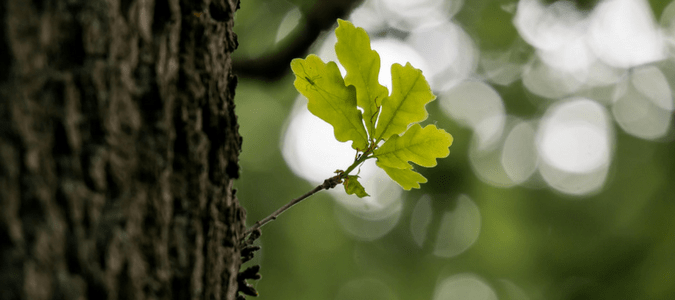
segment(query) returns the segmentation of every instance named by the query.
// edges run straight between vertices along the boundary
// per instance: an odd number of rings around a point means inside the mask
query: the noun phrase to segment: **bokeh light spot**
[[[588,37],[589,44],[599,59],[612,66],[623,68],[627,68],[661,60],[665,57],[663,38],[655,22],[654,17],[647,1],[641,0],[606,0],[600,2],[591,15],[591,22]]]
[[[336,169],[345,168],[350,165],[353,161],[355,151],[351,148],[350,143],[340,143],[335,139],[332,126],[310,113],[307,109],[307,100],[301,95],[296,102],[296,106],[289,116],[289,122],[281,143],[282,154],[287,164],[296,175],[310,182],[318,184],[331,176]]]
[[[669,83],[661,71],[656,66],[648,66],[639,68],[630,73],[630,79],[623,82],[615,96],[615,102],[612,108],[612,112],[617,122],[623,130],[632,135],[645,139],[655,139],[664,136],[670,129],[672,120],[673,102],[672,94]]]
[[[388,89],[391,94],[392,88],[391,67],[395,62],[405,66],[408,61],[414,67],[421,70],[425,76],[428,74],[432,74],[426,61],[416,50],[406,43],[397,39],[385,38],[383,39],[372,40],[371,47],[379,53],[381,61],[379,77],[378,78],[380,83],[388,88]]]
[[[468,157],[473,171],[481,180],[494,186],[503,187],[513,187],[516,183],[506,172],[503,161],[504,157],[503,148],[505,140],[501,134],[494,139],[489,147],[479,148],[479,139],[475,135],[470,142]],[[514,117],[508,116],[501,130],[504,132],[510,132],[513,127],[522,121]]]
[[[444,113],[463,125],[472,128],[478,137],[478,148],[483,149],[487,148],[494,144],[501,136],[503,129],[506,116],[504,106],[501,97],[494,89],[484,82],[476,81],[468,81],[459,84],[441,95],[440,100],[440,106]]]
[[[486,283],[475,275],[471,274],[459,274],[444,279],[440,281],[436,288],[433,300],[498,300],[497,296],[491,286]]]
[[[422,247],[427,236],[428,227],[432,220],[432,215],[431,200],[428,195],[424,195],[416,204],[411,214],[410,229],[414,240],[418,246]]]
[[[479,210],[475,203],[466,195],[462,195],[458,198],[456,207],[453,211],[447,212],[443,215],[437,235],[435,250],[433,251],[434,255],[447,258],[456,256],[462,253],[472,246],[478,238],[481,226],[481,215]]]
[[[563,97],[574,93],[582,87],[584,82],[584,77],[580,76],[578,72],[570,72],[554,68],[538,59],[534,58],[525,68],[522,76],[523,85],[531,92],[540,96],[553,99]]]
[[[344,187],[340,186],[329,191],[339,205],[335,211],[337,218],[345,231],[354,237],[360,240],[372,241],[380,238],[392,230],[399,221],[402,211],[402,200],[400,196],[402,190],[397,184],[393,182],[383,170],[376,166],[374,160],[370,160],[365,162],[361,169],[359,180],[370,195],[361,199],[354,195],[347,195],[344,191]]]
[[[585,30],[586,24],[581,13],[575,8],[573,3],[568,1],[557,1],[549,5],[545,5],[543,1],[535,0],[522,0],[518,2],[516,14],[514,18],[514,24],[521,36],[530,44],[539,49],[546,50],[553,50],[564,46],[571,41],[575,40],[582,36]]]
[[[276,42],[278,42],[285,38],[289,34],[297,27],[302,17],[302,13],[300,11],[298,7],[294,7],[294,8],[288,11],[283,18],[278,28],[276,38]]]
[[[466,78],[475,71],[477,63],[478,51],[470,36],[459,26],[451,22],[446,22],[438,26],[421,30],[417,30],[410,33],[406,40],[413,48],[417,50],[426,61],[429,67],[428,72],[424,74],[434,90],[446,90],[452,87]]]
[[[401,30],[410,31],[419,28],[433,27],[450,19],[462,6],[464,0],[456,0],[452,1],[442,0],[377,0],[377,5],[380,13],[390,26]]]
[[[512,128],[505,140],[501,158],[502,166],[509,178],[517,184],[524,182],[535,172],[538,164],[538,155],[535,144],[535,129],[530,123],[522,122]]]
[[[605,115],[604,108],[595,102],[585,99],[578,99],[550,108],[550,113],[544,118],[540,132],[539,149],[540,153],[547,163],[564,171],[579,173],[585,173],[602,165],[608,163],[610,146],[607,129],[608,120]]]
[[[537,146],[541,159],[540,172],[548,184],[557,189],[566,193],[579,195],[589,193],[598,189],[603,185],[612,154],[613,136],[610,127],[608,114],[603,106],[591,100],[583,98],[576,98],[550,106],[542,120],[537,135]]]

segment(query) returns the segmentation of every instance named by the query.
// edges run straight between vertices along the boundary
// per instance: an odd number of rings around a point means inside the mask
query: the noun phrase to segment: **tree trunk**
[[[241,144],[233,101],[236,78],[232,73],[230,55],[237,45],[232,29],[237,0],[107,0],[6,0],[0,4],[0,157],[0,299],[236,299],[237,275],[241,263],[238,239],[244,230],[245,212],[239,205],[232,186],[239,173],[238,160]]]

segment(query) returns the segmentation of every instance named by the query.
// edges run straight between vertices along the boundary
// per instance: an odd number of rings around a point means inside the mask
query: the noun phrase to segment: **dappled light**
[[[371,42],[372,49],[378,52],[381,61],[380,66],[380,70],[378,79],[381,84],[387,87],[390,92],[392,83],[391,74],[391,66],[395,63],[404,65],[408,62],[425,73],[430,73],[429,69],[431,65],[410,45],[400,40],[392,38],[385,38],[377,39],[373,38]],[[333,46],[336,40],[334,36],[325,41],[318,55],[323,59],[336,61],[344,77],[346,71],[338,62]]]
[[[346,232],[358,239],[371,241],[380,238],[391,231],[397,224],[400,219],[403,207],[401,195],[402,190],[397,184],[390,180],[384,171],[376,167],[373,160],[364,164],[363,169],[373,170],[370,172],[360,172],[361,182],[370,195],[370,197],[362,198],[358,198],[345,194],[341,187],[330,192],[338,203],[336,211],[336,217]]]
[[[511,187],[516,185],[516,181],[510,177],[506,170],[504,162],[504,150],[505,136],[504,132],[508,132],[521,121],[513,117],[508,117],[503,122],[503,128],[500,128],[499,135],[494,136],[489,145],[485,146],[481,143],[479,135],[475,135],[471,138],[468,151],[468,158],[471,167],[477,177],[483,181],[494,186],[503,187]],[[527,143],[521,146],[527,147]],[[519,168],[528,166],[516,166]]]
[[[467,81],[440,95],[439,99],[440,105],[444,112],[459,123],[472,129],[477,137],[478,149],[481,150],[493,146],[496,141],[499,140],[503,132],[506,116],[503,103],[500,95],[491,86],[479,81]]]
[[[433,299],[434,300],[497,300],[498,298],[491,286],[477,276],[472,274],[463,273],[442,279],[437,285]]]
[[[379,76],[380,83],[388,88],[390,92],[392,83],[391,72],[391,66],[395,63],[403,65],[409,62],[418,69],[422,70],[425,74],[429,72],[429,65],[420,55],[416,50],[406,43],[397,39],[386,38],[382,39],[373,39],[371,47],[379,53],[381,61],[381,66]]]
[[[646,139],[656,139],[662,137],[667,134],[672,127],[673,97],[670,85],[661,70],[654,66],[645,66],[633,70],[620,84],[614,99],[614,104],[612,108],[613,115],[620,127],[627,132],[635,136]]]
[[[537,146],[541,158],[540,171],[546,181],[554,188],[570,194],[583,194],[591,192],[600,188],[604,182],[611,158],[613,145],[613,132],[610,127],[608,114],[602,106],[588,99],[577,98],[551,106],[542,120],[537,136]]]
[[[331,126],[309,112],[306,108],[305,100],[299,100],[285,129],[285,133],[280,143],[284,159],[294,173],[308,181],[317,184],[332,176],[334,171],[349,165],[353,157],[354,150],[352,150],[348,143],[341,143],[335,140]]]
[[[387,22],[389,26],[402,30],[411,31],[415,29],[433,27],[438,25],[450,19],[462,6],[463,0],[452,1],[436,0],[373,0],[376,4],[378,11]]]
[[[537,170],[539,156],[535,144],[535,125],[530,122],[516,121],[516,125],[513,126],[505,139],[501,155],[501,164],[507,176],[516,184],[522,183],[529,179],[532,174]]]
[[[655,21],[647,1],[625,0],[608,0],[600,2],[591,15],[588,40],[591,47],[599,59],[611,66],[622,68],[634,67],[664,59],[665,54],[662,34]]]
[[[559,70],[554,68],[550,65],[543,63],[539,58],[533,58],[531,62],[526,65],[523,71],[522,78],[523,85],[531,92],[539,96],[549,98],[560,98],[571,94],[579,90],[584,84],[584,78],[577,73],[566,72],[565,70]]]
[[[410,231],[415,242],[419,247],[423,247],[427,242],[427,238],[430,238],[433,243],[433,254],[439,257],[450,258],[458,255],[464,252],[472,246],[478,238],[481,226],[481,215],[479,210],[475,203],[466,195],[461,195],[457,199],[453,199],[454,205],[446,211],[443,211],[441,214],[432,212],[431,204],[431,196],[425,195],[417,201],[411,214],[410,227]],[[440,217],[440,222],[432,222],[438,224],[438,228],[428,228],[435,217]],[[436,236],[428,236],[429,231],[436,232]]]
[[[537,135],[537,146],[541,158],[540,171],[546,182],[559,191],[579,195],[589,193],[601,188],[605,180],[611,159],[614,136],[609,124],[608,114],[602,106],[588,99],[578,98],[551,106],[542,120]]]
[[[287,126],[282,142],[283,148],[283,155],[290,168],[299,176],[317,185],[332,175],[335,170],[349,165],[355,151],[346,143],[337,142],[332,136],[332,127],[307,111],[305,104],[299,101],[294,111],[295,115]],[[373,240],[379,238],[391,230],[397,223],[401,213],[401,188],[388,178],[385,173],[374,165],[374,161],[368,161],[359,170],[360,181],[371,196],[361,199],[344,193],[344,189],[340,186],[330,192],[339,204],[336,216],[346,231],[357,238],[365,240]]]
[[[436,239],[433,253],[437,256],[447,258],[456,256],[462,253],[472,246],[479,236],[481,224],[481,217],[479,209],[473,201],[466,195],[461,195],[457,200],[455,209],[445,212],[442,217]]]
[[[606,112],[603,107],[587,99],[580,98],[552,106],[542,120],[538,138],[538,146],[543,162],[562,170],[572,173],[584,173],[597,168],[608,163],[610,158],[611,138],[608,131],[609,125]]]
[[[627,73],[625,68],[664,59],[663,37],[646,5],[640,1],[616,0],[603,1],[591,12],[582,12],[570,2],[562,1],[546,4],[536,0],[519,0],[513,19],[514,25],[524,40],[534,48],[533,56],[527,62],[513,58],[517,53],[485,54],[481,66],[487,80],[499,84],[509,84],[521,77],[524,87],[533,94],[550,99],[564,99],[576,94],[588,95],[588,91],[614,89],[607,93],[593,92],[599,99],[586,99],[611,106],[611,117],[600,104],[564,113],[571,106],[549,107],[546,114],[524,125],[516,119],[509,125],[501,96],[489,84],[471,78],[478,64],[474,58],[479,53],[470,37],[448,17],[440,18],[434,11],[425,23],[411,26],[424,11],[447,7],[460,8],[462,1],[420,1],[404,5],[393,1],[379,0],[365,4],[361,9],[382,16],[395,16],[385,25],[408,32],[403,39],[398,35],[386,35],[382,38],[374,38],[372,45],[381,55],[380,83],[391,89],[390,69],[392,63],[410,62],[430,78],[432,88],[438,92],[440,107],[450,118],[475,132],[468,155],[478,177],[496,186],[509,187],[527,182],[538,167],[545,182],[552,188],[568,194],[583,195],[596,191],[604,185],[611,160],[611,151],[614,141],[611,119],[615,119],[622,130],[641,138],[655,139],[666,135],[670,129],[673,107],[671,90],[663,73],[655,66],[639,67]],[[325,60],[336,60],[332,45],[335,37],[328,36],[319,53]],[[354,12],[355,22],[368,16],[358,9]],[[381,30],[382,26],[368,23],[373,30]],[[583,112],[588,108],[592,117],[585,119]],[[548,101],[535,104],[544,108]],[[538,140],[534,141],[533,129],[537,132]],[[540,166],[538,157],[544,158]]]
[[[518,2],[516,13],[514,17],[514,23],[522,38],[530,44],[539,50],[552,51],[565,46],[583,37],[583,34],[587,31],[588,22],[580,11],[577,10],[572,2],[564,1],[557,1],[549,5],[543,3],[537,0],[523,0]]]
[[[336,217],[345,231],[355,239],[367,241],[372,241],[381,238],[392,230],[397,224],[400,219],[402,211],[402,205],[401,201],[395,201],[382,208],[378,209],[371,205],[370,210],[352,209],[347,207],[341,206],[336,209]],[[387,197],[386,192],[379,195],[382,197]]]
[[[432,220],[432,215],[431,200],[428,195],[425,195],[417,201],[411,214],[410,229],[413,239],[418,246],[421,247],[423,246],[427,237],[429,226]]]
[[[275,41],[278,42],[282,40],[292,32],[298,25],[302,17],[302,14],[299,9],[296,7],[287,12],[281,22],[278,28],[276,36]]]
[[[416,30],[410,33],[406,39],[406,43],[410,45],[424,58],[427,69],[423,69],[424,73],[430,80],[431,85],[434,90],[439,91],[447,90],[468,77],[475,72],[478,58],[478,50],[470,37],[461,27],[454,23],[448,21],[444,23],[434,27]]]
[[[673,157],[675,97],[675,1],[622,0],[574,1],[515,0],[506,2],[447,0],[366,0],[341,18],[365,29],[381,59],[378,82],[392,92],[391,64],[398,63],[420,69],[437,98],[426,105],[429,117],[420,124],[446,129],[454,138],[448,157],[437,159],[435,168],[411,167],[429,180],[418,189],[404,190],[370,159],[353,172],[370,196],[362,198],[346,194],[342,184],[309,200],[319,215],[291,217],[311,219],[312,228],[279,229],[266,245],[274,243],[277,248],[266,252],[265,263],[277,268],[271,277],[283,283],[260,282],[270,290],[284,290],[280,299],[482,299],[592,299],[596,298],[671,299],[675,294],[672,278],[675,228],[672,188],[675,165]],[[249,211],[273,211],[280,200],[267,200],[279,190],[290,200],[350,165],[356,155],[351,143],[337,142],[332,126],[307,111],[307,100],[293,89],[291,75],[285,75],[278,85],[245,77],[237,109],[244,138],[241,160],[243,173],[242,202],[253,201]],[[269,40],[259,43],[267,49],[244,49],[250,57],[280,46],[305,24],[317,1],[280,2],[260,9],[270,14]],[[324,61],[335,61],[343,76],[347,73],[337,59],[335,27],[324,30],[314,44],[296,53],[298,58],[314,53]],[[289,252],[312,253],[308,261],[295,262],[307,270],[330,273],[338,278],[333,282],[319,282],[313,275],[290,271],[284,254],[270,257],[279,247]],[[302,240],[295,231],[311,231],[315,240]],[[290,282],[299,278],[315,285],[311,288]],[[270,190],[252,182],[263,177]],[[274,151],[280,151],[283,160],[274,161]],[[329,261],[330,272],[322,268]],[[368,112],[359,106],[360,115]]]

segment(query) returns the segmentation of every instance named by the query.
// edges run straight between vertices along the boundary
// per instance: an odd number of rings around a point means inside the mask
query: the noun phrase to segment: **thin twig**
[[[324,189],[328,190],[335,187],[342,181],[341,174],[337,175],[332,177],[325,180],[324,183],[316,187],[312,190],[298,198],[291,201],[274,212],[267,217],[257,222],[250,228],[246,230],[243,237],[247,236],[252,232],[273,220],[274,220],[282,213],[294,205],[298,203],[308,197]]]

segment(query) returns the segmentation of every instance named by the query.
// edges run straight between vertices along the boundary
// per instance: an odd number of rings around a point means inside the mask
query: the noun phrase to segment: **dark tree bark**
[[[230,54],[238,45],[232,29],[237,0],[32,0],[9,0],[0,2],[0,193],[0,299],[236,299],[237,275],[241,263],[238,239],[244,230],[245,212],[239,205],[232,186],[239,173],[238,160],[241,144],[233,101],[236,78],[232,73]]]

